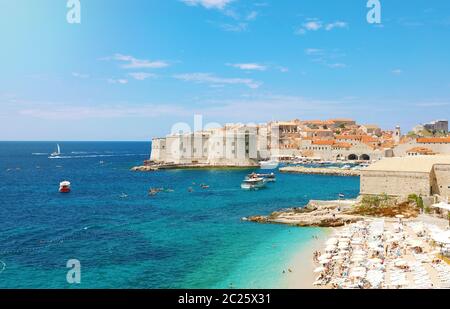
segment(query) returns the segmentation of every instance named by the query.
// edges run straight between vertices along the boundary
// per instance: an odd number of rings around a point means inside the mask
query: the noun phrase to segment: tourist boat
[[[60,146],[61,145],[57,144],[57,150],[55,152],[51,153],[51,157],[55,157],[60,156],[61,152],[60,151]]]
[[[274,158],[271,158],[271,159],[267,161],[263,161],[259,162],[260,164],[260,168],[264,170],[276,169],[279,165],[280,162]]]
[[[245,179],[241,185],[241,188],[245,190],[256,190],[265,187],[266,183],[265,179],[263,178],[248,178],[250,179]]]
[[[262,178],[266,180],[268,182],[274,182],[276,181],[276,177],[274,173],[266,174],[250,173],[252,174],[247,175],[247,177],[246,179],[258,178]]]
[[[68,181],[64,181],[60,183],[59,190],[60,193],[69,193],[71,190],[70,185],[71,187],[71,183]]]

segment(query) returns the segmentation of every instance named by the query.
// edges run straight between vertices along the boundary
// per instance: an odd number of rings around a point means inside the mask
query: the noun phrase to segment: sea
[[[243,191],[240,185],[245,176],[255,169],[172,170],[142,173],[129,171],[131,167],[139,165],[150,156],[151,142],[60,142],[61,156],[50,159],[50,154],[56,150],[56,142],[0,142],[0,288],[231,288],[285,288],[286,280],[283,271],[300,251],[309,249],[314,238],[327,232],[319,228],[298,228],[288,226],[245,222],[241,218],[253,215],[267,215],[274,211],[290,207],[303,207],[311,199],[336,199],[341,192],[350,198],[358,196],[360,178],[314,175],[277,174],[277,181],[258,191]],[[68,273],[74,270],[72,260],[77,260],[79,264],[80,283],[68,280]],[[71,194],[58,193],[59,183],[67,179],[72,185]],[[165,188],[155,196],[147,195],[150,188]],[[202,189],[201,184],[207,184],[210,188]]]

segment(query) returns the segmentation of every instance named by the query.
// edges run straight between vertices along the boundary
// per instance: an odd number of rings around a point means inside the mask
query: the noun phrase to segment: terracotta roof
[[[415,147],[407,151],[407,153],[411,153],[428,154],[435,154],[431,149],[423,147]]]
[[[364,125],[362,126],[368,129],[379,129],[381,128],[377,125],[371,124],[366,124],[368,125]]]
[[[417,141],[419,143],[450,143],[450,137],[447,137],[443,138],[418,138]]]
[[[364,143],[369,143],[378,142],[378,139],[374,138],[370,136],[361,136],[361,141],[366,142]]]
[[[391,148],[395,146],[395,143],[392,141],[386,141],[382,143],[381,147],[384,148]]]
[[[330,125],[334,123],[333,121],[329,121],[328,119],[328,121],[318,120],[309,120],[308,121],[304,121],[300,122],[303,124],[307,124],[324,125]]]
[[[328,129],[313,129],[307,128],[302,131],[311,132],[331,132],[329,133],[333,132],[332,130]]]
[[[336,135],[336,139],[354,140],[365,141],[371,141],[373,138],[367,135]]]
[[[313,140],[312,144],[317,145],[334,145],[334,140]]]
[[[332,146],[338,148],[343,148],[348,149],[352,147],[352,145],[348,143],[342,142],[341,143],[337,143]]]

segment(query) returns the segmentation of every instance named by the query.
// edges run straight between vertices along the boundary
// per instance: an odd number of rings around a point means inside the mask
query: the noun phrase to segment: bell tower
[[[401,128],[398,124],[395,129],[394,136],[394,140],[396,144],[399,144],[400,143],[401,135]]]

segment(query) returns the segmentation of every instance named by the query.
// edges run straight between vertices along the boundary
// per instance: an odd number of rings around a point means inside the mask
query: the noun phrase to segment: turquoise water
[[[237,288],[262,288],[279,287],[283,280],[282,270],[298,250],[309,246],[313,235],[319,235],[324,230],[313,228],[295,228],[278,225],[264,225],[244,222],[240,219],[245,216],[270,213],[281,208],[304,205],[311,199],[335,199],[340,192],[350,197],[357,196],[360,180],[354,176],[349,178],[308,175],[278,175],[277,182],[269,185],[267,189],[249,193],[240,189],[241,180],[252,170],[188,170],[141,173],[130,172],[129,168],[140,163],[149,156],[150,143],[90,143],[80,142],[60,143],[62,154],[60,159],[49,159],[48,155],[56,148],[55,143],[1,143],[0,147],[0,260],[7,265],[3,271],[0,262],[0,288],[66,288],[75,287],[66,283],[66,260],[78,259],[81,263],[81,288],[226,288],[231,285]],[[73,191],[68,195],[58,194],[59,181],[71,180]],[[174,189],[150,198],[146,192],[153,186]],[[200,189],[201,182],[210,185],[210,189]],[[187,192],[190,186],[195,192]],[[124,192],[128,197],[122,198]]]

